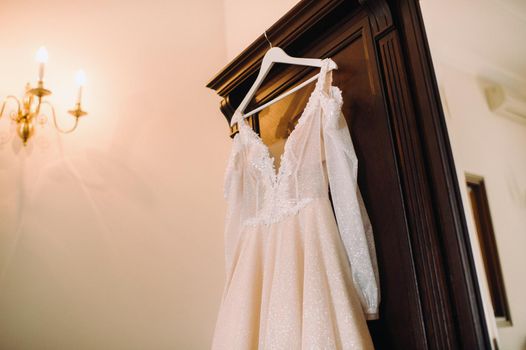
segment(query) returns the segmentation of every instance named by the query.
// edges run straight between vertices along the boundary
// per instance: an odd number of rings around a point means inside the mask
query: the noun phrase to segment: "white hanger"
[[[293,57],[286,54],[284,50],[278,47],[273,47],[269,40],[265,32],[265,36],[271,47],[266,53],[263,59],[259,73],[255,81],[237,108],[235,115],[239,113],[239,118],[231,118],[231,127],[238,121],[248,117],[277,102],[295,92],[319,78],[319,73],[310,78],[292,89],[257,108],[245,114],[243,112],[268,74],[270,70],[275,63],[281,63],[306,66],[317,67],[321,68],[323,64],[323,59],[307,58]]]

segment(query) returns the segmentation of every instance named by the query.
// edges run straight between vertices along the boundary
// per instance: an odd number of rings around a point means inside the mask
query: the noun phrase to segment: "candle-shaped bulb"
[[[76,81],[78,88],[78,92],[77,103],[80,107],[82,96],[82,91],[83,87],[86,83],[86,76],[84,71],[83,70],[79,70],[76,74]]]
[[[48,53],[47,49],[43,46],[39,48],[36,54],[36,61],[39,63],[47,63],[48,59]]]
[[[47,49],[43,46],[38,49],[36,56],[36,60],[39,64],[39,81],[41,82],[43,81],[44,73],[44,67],[48,60],[48,54]]]
[[[82,70],[78,70],[80,71],[77,71],[75,79],[76,79],[76,82],[79,87],[82,86],[84,86],[86,83],[86,76],[84,71]]]

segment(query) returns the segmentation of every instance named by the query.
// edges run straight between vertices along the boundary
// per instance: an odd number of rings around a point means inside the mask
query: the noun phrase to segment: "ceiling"
[[[526,1],[522,0],[420,0],[425,25],[432,54],[434,60],[451,65],[473,74],[505,83],[517,89],[526,91]]]

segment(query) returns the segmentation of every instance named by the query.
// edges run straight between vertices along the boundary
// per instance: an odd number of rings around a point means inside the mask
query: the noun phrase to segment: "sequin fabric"
[[[378,318],[378,307],[380,299],[378,273],[372,228],[357,183],[357,160],[347,125],[341,111],[343,101],[340,89],[332,85],[332,71],[337,65],[330,59],[324,59],[320,72],[320,76],[298,123],[286,141],[279,168],[276,170],[268,148],[246,122],[237,114],[239,130],[234,139],[231,155],[226,169],[224,192],[228,207],[225,223],[226,282],[214,333],[212,350],[374,349],[365,320]],[[333,202],[334,212],[329,199],[329,189]]]

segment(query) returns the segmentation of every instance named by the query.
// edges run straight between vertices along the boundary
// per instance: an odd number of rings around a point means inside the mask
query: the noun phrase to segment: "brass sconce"
[[[62,133],[69,133],[75,130],[78,124],[78,118],[87,114],[81,107],[82,90],[86,79],[83,71],[78,72],[76,78],[78,86],[78,96],[75,108],[67,112],[75,118],[74,125],[69,129],[65,130],[59,127],[56,117],[55,109],[51,103],[43,98],[51,94],[51,91],[45,88],[43,79],[45,66],[48,59],[48,54],[46,48],[42,47],[37,51],[36,59],[39,64],[39,75],[36,87],[32,87],[27,82],[24,97],[20,99],[13,95],[10,95],[5,98],[0,109],[0,119],[3,115],[7,104],[10,100],[16,102],[16,109],[10,112],[10,116],[11,120],[17,123],[17,133],[22,140],[25,147],[28,140],[34,133],[34,124],[37,117],[42,116],[42,108],[45,104],[50,108],[55,128]]]

